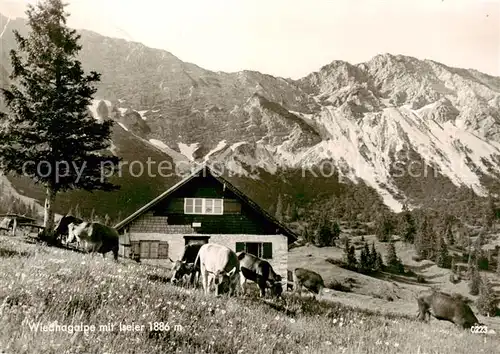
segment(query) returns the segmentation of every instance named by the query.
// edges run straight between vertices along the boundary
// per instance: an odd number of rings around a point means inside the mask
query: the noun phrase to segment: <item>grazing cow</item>
[[[60,218],[58,222],[54,228],[53,235],[57,240],[62,240],[66,239],[69,235],[68,225],[71,223],[75,224],[79,224],[83,222],[83,220],[79,218],[75,217],[71,215],[64,215],[64,216]],[[41,231],[40,229],[38,236],[42,239],[44,235],[45,237],[46,232],[43,228]]]
[[[78,242],[83,244],[83,248],[88,252],[93,252],[101,253],[104,259],[106,253],[112,251],[114,258],[116,262],[118,258],[119,242],[119,234],[114,228],[95,222],[83,222],[76,225],[73,222],[68,225],[69,234],[66,243],[71,243],[75,238]]]
[[[265,297],[265,288],[270,288],[273,295],[277,297],[280,297],[282,293],[282,288],[281,283],[282,277],[274,272],[273,268],[268,261],[260,259],[254,255],[245,252],[241,252],[237,254],[240,265],[241,274],[240,276],[242,292],[246,291],[244,287],[248,279],[258,284],[260,291],[260,297]]]
[[[227,247],[217,244],[209,243],[201,246],[196,258],[194,267],[200,269],[201,278],[205,294],[209,294],[209,288],[213,280],[215,284],[215,292],[217,296],[229,287],[229,294],[232,295],[235,291],[240,282],[240,268],[238,259],[236,253]],[[194,276],[195,272],[192,272],[191,278],[191,282],[194,283]]]
[[[54,229],[55,234],[59,236],[67,236],[69,233],[68,225],[72,223],[76,225],[76,224],[80,224],[84,221],[82,219],[75,217],[71,215],[64,215],[58,222]]]
[[[467,304],[463,298],[433,290],[429,293],[424,293],[417,297],[417,301],[419,309],[418,319],[425,322],[427,314],[430,320],[430,314],[437,319],[449,321],[465,329],[469,328],[475,325],[481,325],[468,304]]]
[[[175,261],[172,269],[172,273],[171,282],[176,283],[180,280],[187,275],[190,275],[194,272],[199,272],[199,268],[194,268],[196,257],[200,249],[203,244],[199,243],[193,243],[185,246],[183,254],[180,260]]]
[[[322,277],[317,273],[313,271],[303,268],[296,268],[293,272],[294,291],[301,295],[301,290],[303,286],[308,290],[314,294],[321,296],[324,288],[324,282]],[[315,295],[312,296],[315,298]]]

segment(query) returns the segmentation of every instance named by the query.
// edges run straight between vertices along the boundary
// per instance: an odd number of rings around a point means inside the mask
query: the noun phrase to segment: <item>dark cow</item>
[[[196,257],[200,249],[203,244],[199,243],[193,243],[185,246],[183,254],[180,260],[175,261],[172,269],[172,273],[171,282],[176,283],[182,279],[187,275],[190,275],[194,272],[199,272],[200,268],[194,268]]]
[[[55,234],[59,236],[68,236],[69,232],[68,226],[72,223],[76,225],[76,224],[80,224],[84,221],[83,220],[74,216],[70,215],[65,215],[60,219],[59,220],[54,229]]]
[[[201,246],[195,261],[195,268],[199,268],[205,294],[208,294],[212,280],[215,284],[215,292],[217,296],[222,292],[227,289],[229,290],[229,295],[234,294],[240,283],[240,268],[238,259],[236,253],[227,247],[217,244],[209,243]],[[194,272],[190,278],[194,279]]]
[[[293,272],[294,291],[301,295],[302,286],[314,294],[313,297],[316,295],[322,296],[323,290],[325,286],[323,279],[319,274],[313,271],[303,268],[296,268]]]
[[[68,226],[69,235],[65,243],[71,243],[76,239],[78,243],[82,245],[85,251],[95,253],[93,252],[101,253],[104,259],[106,252],[113,252],[114,260],[118,261],[119,239],[119,235],[116,229],[96,222],[83,222],[76,225],[71,222]]]
[[[273,295],[277,297],[280,297],[282,293],[281,276],[275,273],[272,267],[268,261],[260,259],[254,255],[245,252],[241,252],[237,254],[240,265],[241,274],[240,279],[242,292],[245,293],[245,286],[247,279],[258,284],[260,291],[260,297],[265,297],[265,288],[270,288]]]
[[[430,320],[430,315],[439,320],[449,321],[462,328],[467,329],[475,325],[481,325],[476,317],[470,307],[462,297],[454,296],[434,290],[429,293],[420,294],[417,299],[419,310],[418,318],[422,321],[426,321],[426,314]]]
[[[59,241],[67,239],[69,234],[68,225],[72,223],[75,224],[79,224],[83,222],[83,220],[74,216],[70,215],[65,215],[61,217],[55,226],[52,236]],[[47,233],[43,228],[38,235],[40,238],[44,238]]]

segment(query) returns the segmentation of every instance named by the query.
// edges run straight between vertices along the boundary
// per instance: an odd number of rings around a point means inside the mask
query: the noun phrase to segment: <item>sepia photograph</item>
[[[256,354],[500,354],[500,0],[182,0],[0,0],[0,354]]]

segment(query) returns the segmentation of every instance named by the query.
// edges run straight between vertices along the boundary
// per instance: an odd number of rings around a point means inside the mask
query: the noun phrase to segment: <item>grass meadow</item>
[[[163,269],[134,263],[121,259],[116,265],[109,254],[104,260],[100,255],[93,256],[26,242],[0,235],[0,348],[6,353],[243,353],[460,353],[498,353],[500,346],[498,334],[480,335],[461,330],[446,322],[432,321],[428,324],[418,322],[411,316],[364,311],[331,302],[313,300],[309,298],[298,299],[288,294],[281,302],[264,301],[250,296],[232,298],[205,296],[201,290],[183,289],[166,283],[167,272]],[[57,326],[81,325],[89,326],[85,332]]]

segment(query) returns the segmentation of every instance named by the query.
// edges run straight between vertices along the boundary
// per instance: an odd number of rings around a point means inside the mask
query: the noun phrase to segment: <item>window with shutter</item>
[[[168,242],[160,242],[158,246],[158,258],[163,259],[167,259],[168,257]]]
[[[154,259],[158,259],[158,250],[159,242],[150,242],[150,251],[149,258]]]
[[[148,242],[142,242],[144,241],[140,242],[140,258],[143,259],[149,258],[150,250],[150,243]]]
[[[272,243],[270,242],[264,242],[262,248],[263,246],[262,257],[264,259],[272,259]]]

